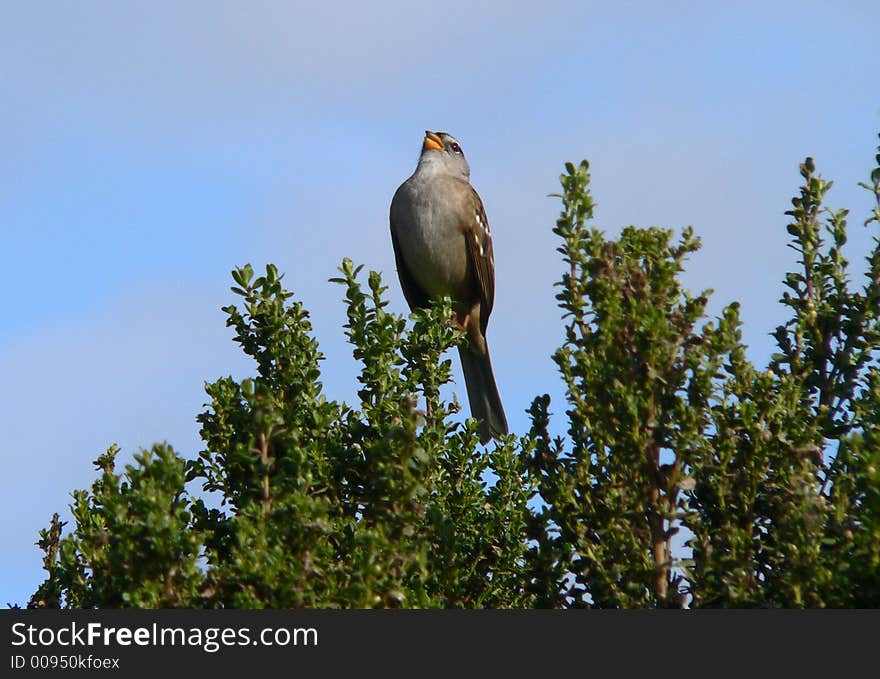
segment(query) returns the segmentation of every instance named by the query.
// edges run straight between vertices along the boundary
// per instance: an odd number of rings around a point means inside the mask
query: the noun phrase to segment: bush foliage
[[[710,291],[692,295],[679,282],[686,258],[700,246],[692,231],[627,228],[614,240],[594,227],[588,163],[567,164],[562,179],[562,211],[555,227],[565,268],[558,285],[565,340],[554,356],[566,388],[567,437],[550,437],[549,396],[533,399],[530,431],[481,447],[473,420],[453,422],[457,404],[443,401],[439,388],[451,380],[447,350],[463,340],[448,322],[452,309],[448,299],[406,318],[387,312],[387,290],[379,275],[343,260],[339,279],[347,307],[346,335],[360,367],[357,404],[328,400],[320,382],[321,355],[305,308],[284,287],[274,265],[257,278],[249,265],[233,271],[238,303],[224,308],[238,345],[255,362],[255,376],[238,382],[227,376],[207,385],[208,407],[198,418],[205,450],[186,460],[165,444],[142,452],[120,473],[115,445],[95,461],[99,476],[90,490],[73,493],[73,525],[67,533],[57,514],[39,538],[47,577],[28,603],[32,607],[347,607],[880,607],[880,238],[875,237],[861,284],[851,281],[845,257],[848,212],[823,207],[831,182],[821,179],[809,157],[800,167],[803,184],[792,203],[787,229],[799,257],[797,271],[787,274],[782,304],[789,318],[773,332],[779,350],[763,370],[746,357],[737,303],[712,320],[704,315]],[[865,226],[880,228],[880,153],[866,187],[878,202]]]

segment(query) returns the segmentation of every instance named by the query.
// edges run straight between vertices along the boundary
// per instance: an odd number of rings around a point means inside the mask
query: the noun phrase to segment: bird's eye
[[[462,153],[461,148],[459,144],[453,141],[450,145],[450,149],[455,153]]]

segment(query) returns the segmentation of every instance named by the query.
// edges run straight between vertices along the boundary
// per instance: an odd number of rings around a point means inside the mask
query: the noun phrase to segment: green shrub
[[[237,343],[256,364],[256,375],[239,383],[227,376],[206,386],[210,407],[198,417],[206,450],[186,461],[165,444],[139,454],[121,475],[114,468],[115,445],[95,462],[101,474],[90,490],[74,492],[73,528],[65,535],[57,514],[40,538],[47,578],[28,603],[33,607],[681,607],[803,607],[880,606],[880,239],[875,237],[862,286],[852,284],[844,256],[848,213],[822,207],[831,182],[820,179],[810,158],[800,166],[804,183],[789,212],[791,244],[801,257],[782,300],[790,318],[774,332],[779,351],[763,371],[747,360],[736,302],[711,321],[705,318],[709,290],[693,296],[679,282],[686,258],[700,246],[692,231],[627,228],[614,240],[593,227],[588,164],[566,165],[556,228],[565,269],[558,286],[566,340],[554,355],[566,388],[568,437],[550,438],[549,396],[538,396],[530,406],[531,431],[482,448],[473,421],[453,422],[458,406],[440,399],[440,387],[451,380],[447,351],[463,339],[448,323],[452,305],[445,299],[407,319],[389,313],[382,279],[344,259],[339,272],[349,319],[344,330],[360,367],[358,404],[331,401],[322,394],[319,351],[306,310],[284,288],[274,265],[256,279],[250,265],[233,271],[239,303],[224,308]],[[865,226],[880,227],[880,154],[867,187],[878,203]],[[683,529],[688,549],[675,554],[672,538]]]

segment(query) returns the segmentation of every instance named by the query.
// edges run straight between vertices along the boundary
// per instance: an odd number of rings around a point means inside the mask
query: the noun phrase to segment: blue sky
[[[528,425],[524,410],[535,395],[549,391],[560,414],[562,391],[550,355],[562,336],[552,285],[561,271],[551,230],[559,207],[552,194],[564,161],[590,159],[599,226],[613,234],[623,225],[694,226],[704,242],[684,277],[690,289],[714,288],[711,312],[740,299],[751,358],[763,364],[773,348],[767,334],[781,319],[781,279],[795,256],[786,246],[785,212],[798,184],[797,164],[809,153],[835,185],[829,203],[852,209],[850,257],[859,270],[871,236],[862,226],[871,197],[855,185],[870,173],[880,120],[876,67],[880,7],[874,2],[801,2],[766,3],[508,2],[385,3],[209,2],[41,2],[6,4],[0,23],[0,224],[4,288],[0,340],[0,469],[7,483],[0,504],[0,604],[25,601],[41,580],[40,554],[33,544],[54,510],[66,512],[70,491],[92,483],[92,460],[115,441],[128,453],[165,439],[189,457],[201,449],[194,417],[204,408],[203,384],[227,373],[242,378],[252,371],[231,341],[220,306],[231,301],[229,270],[238,264],[274,262],[286,275],[285,282],[309,308],[323,352],[326,393],[354,402],[356,366],[343,339],[341,290],[327,281],[345,255],[385,274],[396,311],[406,310],[395,274],[386,218],[392,194],[414,167],[424,129],[445,129],[460,138],[493,228],[498,293],[488,333],[496,374],[512,429],[522,434]]]

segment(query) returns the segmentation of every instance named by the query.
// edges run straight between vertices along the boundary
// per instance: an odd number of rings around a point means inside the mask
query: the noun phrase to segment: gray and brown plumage
[[[447,296],[452,299],[457,324],[464,330],[468,340],[459,350],[472,416],[478,420],[480,437],[483,443],[508,433],[508,426],[492,369],[486,337],[487,323],[493,307],[495,287],[494,257],[491,234],[482,201],[469,182],[470,169],[457,140],[447,133],[426,131],[416,171],[395,191],[390,210],[390,227],[398,274],[405,297],[411,309],[427,306],[430,300]]]

